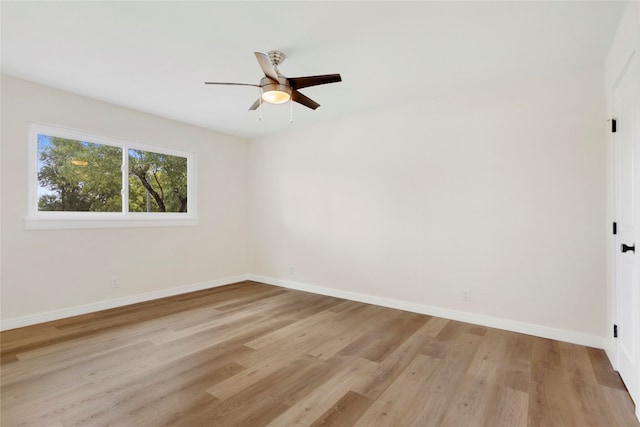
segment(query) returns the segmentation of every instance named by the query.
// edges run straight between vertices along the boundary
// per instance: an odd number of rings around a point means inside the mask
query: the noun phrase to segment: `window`
[[[187,186],[187,158],[183,157],[136,149],[128,149],[129,189],[129,212],[187,212],[188,201]]]
[[[194,154],[144,145],[106,136],[48,125],[31,123],[30,128],[30,146],[32,153],[30,172],[30,204],[27,228],[89,228],[168,225],[195,225],[197,217],[195,211]]]

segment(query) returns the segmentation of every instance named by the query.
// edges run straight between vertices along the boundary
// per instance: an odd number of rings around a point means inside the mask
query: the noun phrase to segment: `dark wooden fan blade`
[[[279,82],[278,76],[269,58],[266,54],[258,52],[254,52],[255,55],[263,72],[264,72],[265,76],[275,81],[275,82]]]
[[[238,83],[220,82],[204,82],[204,84],[213,85],[230,85],[243,86],[247,86],[260,87],[259,85],[253,84]]]
[[[291,96],[292,100],[314,110],[318,108],[321,105],[304,95],[297,91],[293,90],[291,94]]]
[[[249,109],[249,111],[251,111],[255,110],[260,106],[261,100],[259,97],[251,106]]]
[[[331,74],[329,75],[324,75],[312,76],[300,77],[288,78],[289,83],[294,90],[312,86],[314,86],[331,83],[340,82],[342,81],[340,74]]]

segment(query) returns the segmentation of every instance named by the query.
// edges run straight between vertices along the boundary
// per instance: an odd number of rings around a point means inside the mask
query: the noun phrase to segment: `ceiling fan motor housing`
[[[271,50],[273,51],[268,51],[267,54],[271,62],[276,69],[277,70],[278,65],[282,63],[286,59],[286,55],[283,52],[275,50]],[[280,74],[279,71],[278,74]]]

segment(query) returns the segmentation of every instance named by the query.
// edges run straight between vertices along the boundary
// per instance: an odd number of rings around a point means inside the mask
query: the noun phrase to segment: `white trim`
[[[605,338],[598,336],[533,324],[467,312],[460,311],[399,300],[375,296],[298,282],[250,274],[246,278],[254,281],[287,288],[366,303],[454,320],[479,325],[551,339],[602,349],[605,347]]]
[[[102,301],[58,310],[46,312],[9,319],[0,322],[0,331],[18,328],[46,322],[99,311],[153,300],[187,293],[231,284],[248,280],[246,275],[235,276],[161,290],[109,300]]]
[[[246,274],[146,293],[47,312],[10,319],[0,322],[0,331],[8,330],[36,324],[128,305],[221,286],[248,280],[281,287],[371,304],[428,315],[510,331],[582,345],[598,348],[605,348],[606,339],[602,337],[566,330],[472,313],[364,294],[252,274]]]
[[[199,223],[198,218],[188,219],[180,218],[174,219],[142,218],[137,218],[118,219],[114,218],[110,219],[79,219],[69,218],[47,219],[32,217],[25,217],[25,229],[30,230],[74,229],[124,228],[147,227],[162,227],[197,226]]]

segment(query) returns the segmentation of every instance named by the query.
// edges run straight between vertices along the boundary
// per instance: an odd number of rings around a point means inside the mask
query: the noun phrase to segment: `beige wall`
[[[597,337],[605,336],[605,171],[603,70],[597,67],[504,85],[361,115],[344,120],[250,141],[249,150],[249,227],[251,238],[250,271],[259,277],[290,285],[337,294],[365,295],[387,301],[435,307],[447,313],[469,313],[494,319],[501,319]],[[471,301],[463,301],[464,290],[471,290]]]
[[[505,328],[570,340],[572,336],[548,334],[551,329],[579,334],[575,341],[600,346],[605,335],[605,185],[603,69],[595,67],[392,108],[250,141],[242,140],[6,77],[2,81],[2,320],[11,319],[138,295],[146,295],[247,274],[278,283],[348,296],[364,296],[382,304],[398,302],[405,308],[437,307],[442,315],[467,313],[470,321],[503,319]],[[27,124],[30,119],[197,153],[199,227],[29,231],[24,228],[27,205]],[[111,275],[120,276],[121,288],[110,289]],[[463,301],[464,291],[471,290],[471,301]]]
[[[246,140],[187,125],[8,77],[2,76],[1,214],[1,320],[35,315],[113,300],[127,301],[127,297],[164,293],[176,288],[195,285],[245,274],[247,270],[246,199]],[[27,133],[29,121],[36,121],[110,135],[156,146],[194,152],[197,157],[198,205],[199,225],[192,227],[165,227],[76,230],[26,230],[24,220],[27,213],[27,182],[28,148]],[[120,288],[111,290],[110,285],[112,274],[120,278]]]

